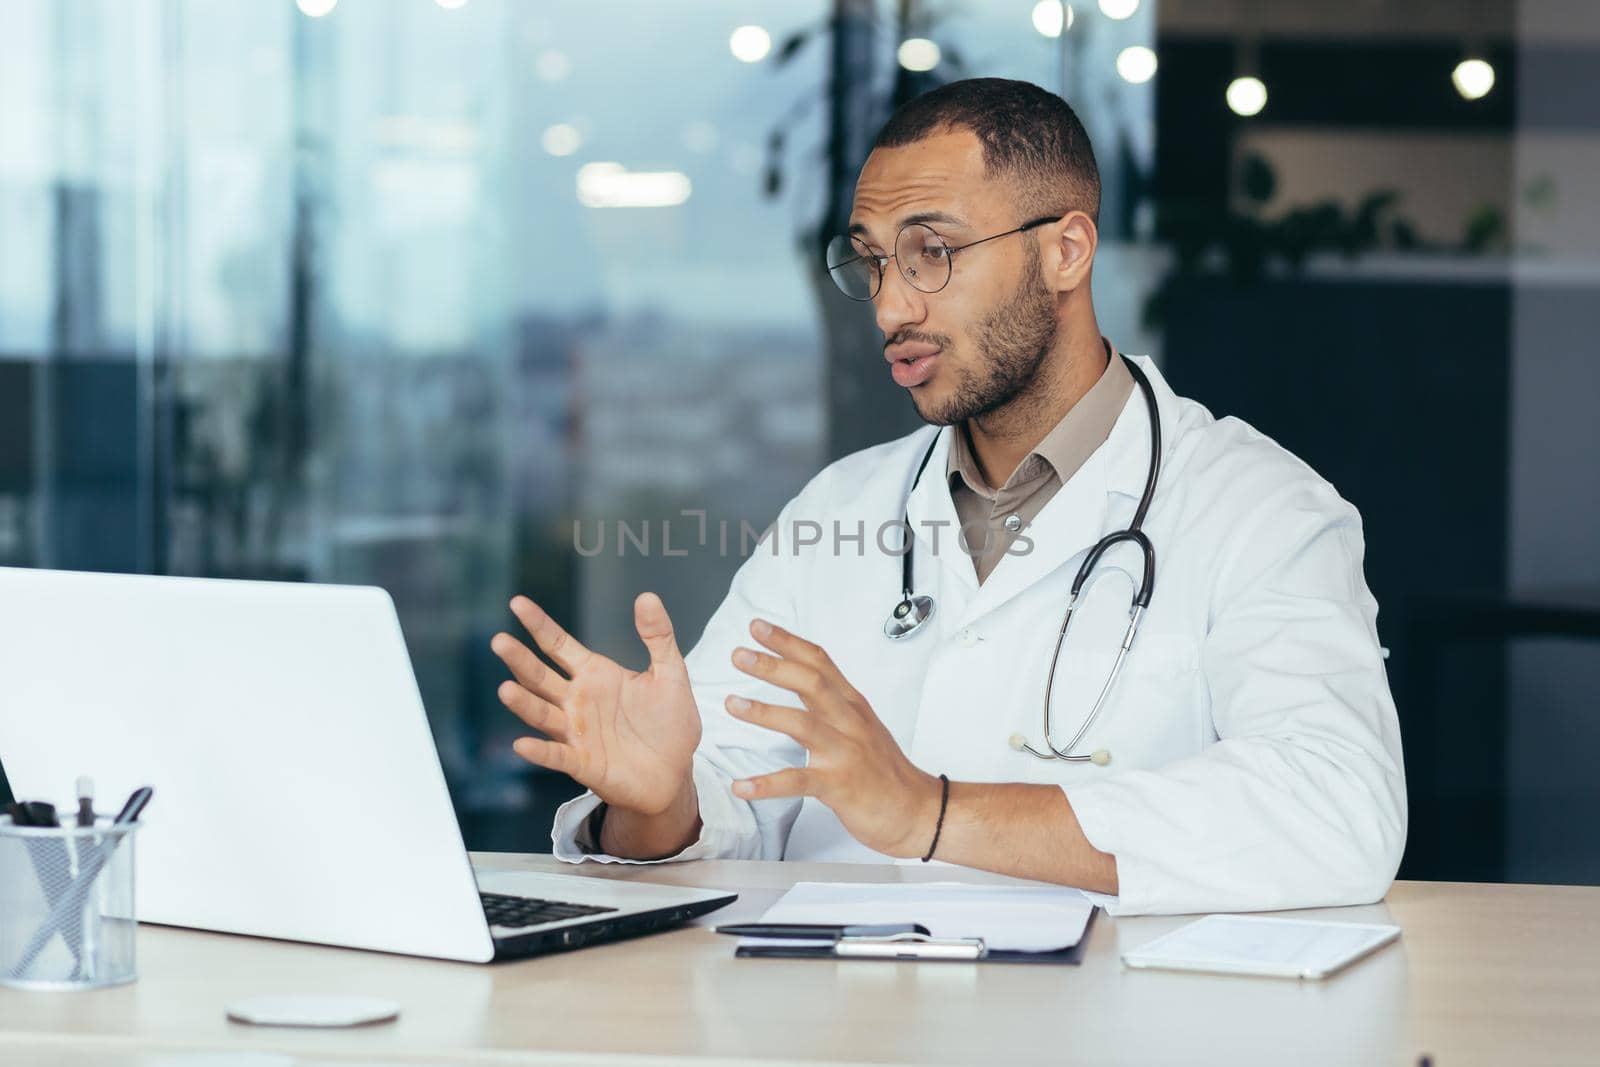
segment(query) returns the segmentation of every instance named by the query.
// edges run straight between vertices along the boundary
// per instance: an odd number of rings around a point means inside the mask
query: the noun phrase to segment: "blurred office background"
[[[971,0],[5,0],[0,5],[0,565],[379,584],[395,596],[469,847],[547,850],[550,813],[574,786],[511,755],[517,725],[493,695],[502,670],[486,648],[514,591],[532,594],[590,644],[638,666],[629,603],[639,589],[661,591],[688,646],[739,565],[741,544],[825,461],[914,426],[914,415],[883,372],[869,315],[836,294],[817,269],[822,239],[840,226],[866,145],[892,105],[942,81],[975,74],[1026,78],[1065,94],[1096,140],[1106,191],[1096,295],[1105,330],[1125,351],[1153,353],[1181,392],[1252,422],[1307,459],[1363,511],[1380,625],[1405,734],[1414,818],[1404,875],[1446,878],[1600,882],[1600,646],[1600,418],[1600,197],[1600,6],[1583,0]]]

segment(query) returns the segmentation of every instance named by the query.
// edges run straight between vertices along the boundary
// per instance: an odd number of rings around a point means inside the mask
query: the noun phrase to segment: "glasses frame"
[[[1036,218],[1015,228],[952,247],[939,232],[926,222],[911,222],[899,228],[893,246],[897,251],[885,255],[859,254],[826,268],[840,292],[848,298],[860,302],[871,302],[881,292],[887,264],[891,260],[895,260],[901,275],[912,288],[927,295],[933,295],[948,287],[954,272],[953,256],[959,252],[1000,238],[1026,232],[1064,218],[1065,214]],[[945,250],[950,263],[945,280],[937,289],[930,290],[924,289],[905,273],[898,261],[898,244],[904,233],[914,227],[921,227],[928,230]],[[834,272],[858,260],[870,260],[875,268],[875,281],[866,297],[853,296],[840,285]],[[840,235],[854,243],[857,238],[853,235]]]

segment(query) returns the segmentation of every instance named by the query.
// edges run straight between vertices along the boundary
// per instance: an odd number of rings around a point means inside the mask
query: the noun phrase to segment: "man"
[[[500,688],[504,704],[548,738],[520,738],[514,747],[525,759],[569,774],[592,791],[562,808],[553,834],[558,857],[640,861],[708,857],[941,861],[1085,888],[1118,913],[1264,909],[1372,902],[1388,889],[1404,846],[1405,800],[1397,722],[1375,633],[1376,607],[1363,581],[1360,516],[1305,465],[1247,426],[1175,396],[1147,361],[1125,362],[1100,335],[1091,298],[1100,179],[1079,120],[1062,100],[1026,83],[979,78],[942,87],[906,105],[887,123],[859,177],[849,231],[829,247],[831,273],[847,295],[872,301],[891,374],[936,433],[923,432],[846,457],[821,472],[780,514],[772,546],[750,557],[686,663],[662,602],[644,593],[634,608],[651,667],[637,675],[586,649],[525,597],[511,607],[561,674],[505,633],[492,646],[516,677]],[[1117,653],[1144,565],[1131,539],[1105,550],[1074,603],[1070,635],[1056,647],[1074,576],[1099,538],[1140,521],[1158,562],[1148,611],[1118,673]],[[883,619],[892,593],[931,597],[921,630],[890,641]],[[915,572],[903,583],[901,555],[879,551],[874,532],[906,511]],[[1153,458],[1160,460],[1152,497],[1141,505]],[[796,537],[808,522],[832,536]]]

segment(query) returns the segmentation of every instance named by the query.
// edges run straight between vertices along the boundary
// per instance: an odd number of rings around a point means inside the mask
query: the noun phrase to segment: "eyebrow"
[[[899,219],[897,230],[909,225],[918,224],[940,223],[964,228],[970,224],[964,219],[945,211],[930,210],[917,212]],[[867,228],[863,223],[855,222],[849,227],[848,234],[852,236],[868,236]]]

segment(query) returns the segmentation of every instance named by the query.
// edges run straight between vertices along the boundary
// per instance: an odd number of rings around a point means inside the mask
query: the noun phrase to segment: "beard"
[[[1059,328],[1055,302],[1044,281],[1039,250],[1029,243],[1029,268],[1013,297],[984,316],[967,334],[982,362],[975,368],[960,368],[953,395],[937,406],[924,411],[918,403],[919,416],[932,425],[952,425],[991,414],[1013,403],[1033,386],[1047,355],[1054,348]]]

